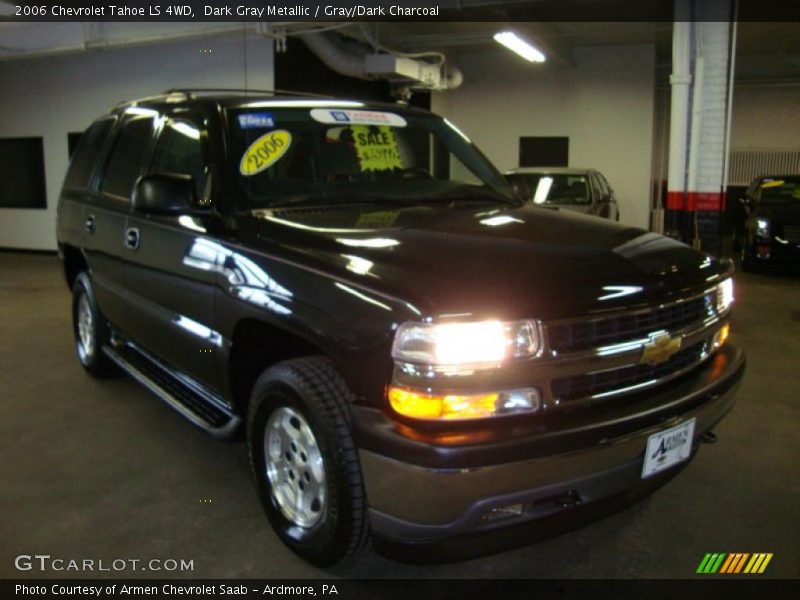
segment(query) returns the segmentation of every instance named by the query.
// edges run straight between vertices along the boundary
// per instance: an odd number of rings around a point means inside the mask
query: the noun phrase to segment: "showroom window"
[[[194,179],[195,189],[199,195],[204,192],[206,177],[206,169],[203,153],[201,134],[202,128],[195,122],[185,119],[168,119],[165,124],[156,146],[152,167],[152,171],[158,173],[169,173],[189,175]]]
[[[42,137],[28,137],[0,139],[0,207],[7,208],[46,208],[45,172]]]
[[[125,124],[118,137],[105,173],[102,189],[104,193],[126,199],[130,198],[133,187],[141,171],[142,165],[153,130],[153,119],[148,117],[131,120]]]
[[[81,139],[74,148],[71,144],[75,141],[74,134],[68,134],[68,146],[70,151],[71,163],[64,186],[74,188],[88,186],[97,157],[110,133],[115,119],[102,119],[91,125],[84,134],[79,134]]]
[[[566,167],[569,163],[569,137],[520,137],[519,148],[519,167]]]

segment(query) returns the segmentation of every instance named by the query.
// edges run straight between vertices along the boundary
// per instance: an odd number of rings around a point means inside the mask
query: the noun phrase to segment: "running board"
[[[124,344],[117,347],[104,346],[103,351],[111,360],[134,379],[149,390],[193,424],[217,439],[228,439],[233,437],[241,424],[242,420],[228,409],[220,399],[191,380],[184,375],[175,375],[156,359],[150,357],[131,344]]]

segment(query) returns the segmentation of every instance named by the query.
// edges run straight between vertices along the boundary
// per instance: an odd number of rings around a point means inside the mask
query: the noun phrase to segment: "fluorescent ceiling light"
[[[545,56],[542,52],[521,38],[511,31],[505,31],[494,34],[494,40],[531,62],[545,62]]]

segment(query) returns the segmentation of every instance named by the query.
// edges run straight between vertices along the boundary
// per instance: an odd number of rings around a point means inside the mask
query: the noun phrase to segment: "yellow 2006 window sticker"
[[[403,167],[394,133],[391,127],[387,126],[367,125],[351,125],[353,137],[360,165],[362,171],[382,171]]]
[[[292,140],[291,132],[284,130],[275,130],[262,135],[251,144],[243,154],[240,164],[240,173],[245,176],[253,176],[267,169],[280,159],[289,150]]]

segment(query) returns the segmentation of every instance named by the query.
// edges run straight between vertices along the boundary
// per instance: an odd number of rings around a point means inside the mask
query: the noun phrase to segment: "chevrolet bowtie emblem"
[[[671,337],[669,333],[665,332],[651,333],[648,337],[648,342],[644,345],[641,357],[639,362],[643,364],[657,365],[663,363],[680,350],[682,343],[682,337]]]

